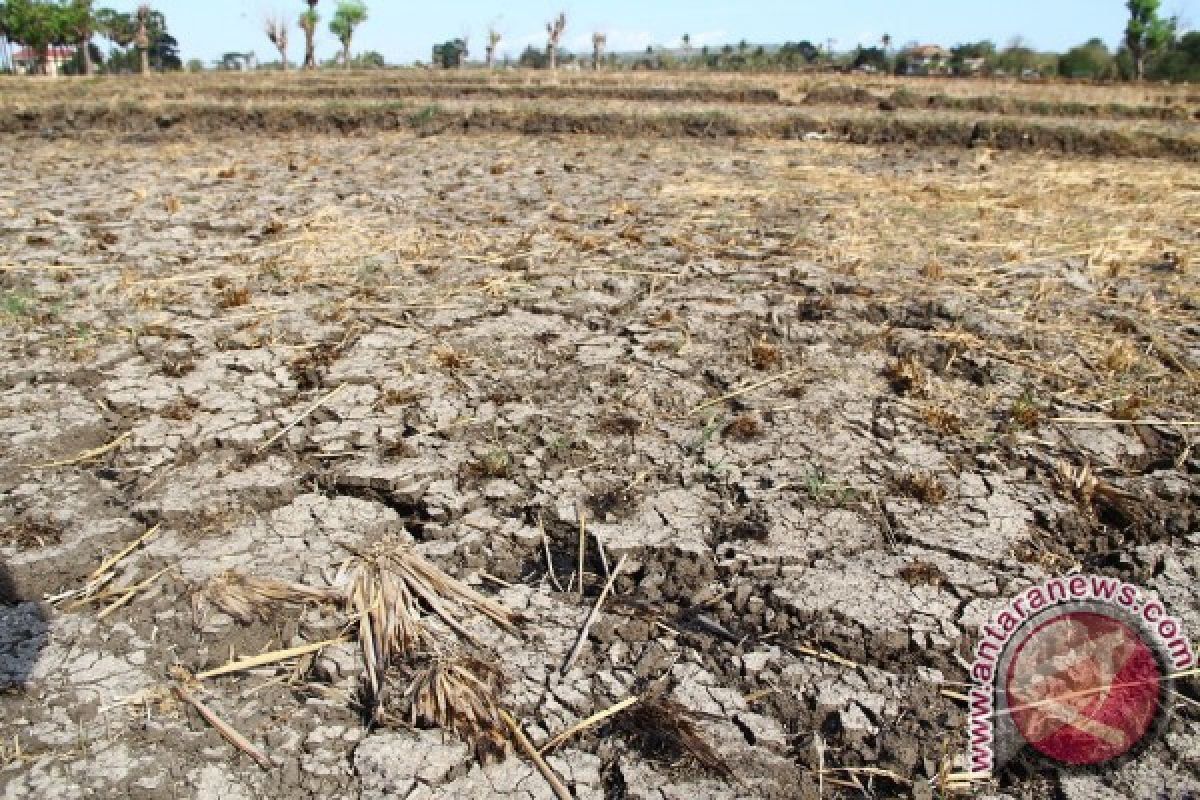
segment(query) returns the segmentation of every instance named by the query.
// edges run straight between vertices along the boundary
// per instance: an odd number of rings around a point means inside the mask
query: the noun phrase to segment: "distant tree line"
[[[834,69],[903,74],[1000,75],[1098,80],[1139,79],[1200,82],[1200,31],[1182,32],[1178,19],[1160,16],[1161,0],[1125,0],[1129,16],[1121,43],[1114,51],[1101,39],[1095,37],[1063,53],[1038,52],[1018,38],[1002,48],[988,40],[958,44],[948,49],[913,43],[894,49],[891,35],[884,35],[876,46],[860,46],[851,51],[835,52],[832,39],[822,43],[803,40],[767,47],[746,42],[694,48],[690,34],[682,34],[678,48],[647,47],[643,54],[606,53],[607,36],[601,30],[592,33],[592,53],[569,53],[560,47],[569,20],[563,12],[546,22],[545,46],[528,45],[516,60],[518,66],[535,69],[567,67],[599,69],[756,71]],[[46,72],[52,50],[70,46],[75,54],[59,71],[70,73],[163,71],[181,69],[178,42],[168,31],[164,14],[144,4],[128,14],[94,6],[94,0],[0,0],[0,37],[40,55],[31,72]],[[327,25],[342,47],[337,57],[320,64],[315,55],[316,32],[322,21],[318,0],[292,0],[305,9],[294,18],[275,15],[265,20],[264,32],[281,57],[276,63],[260,64],[252,53],[227,53],[214,64],[219,69],[289,68],[288,46],[293,25],[304,35],[304,68],[328,67],[367,68],[384,66],[384,56],[374,51],[352,54],[354,35],[369,16],[364,0],[338,0]],[[430,64],[447,70],[466,66],[469,55],[466,34],[432,46]],[[495,67],[501,34],[489,25],[484,55],[486,67]],[[107,54],[102,53],[94,41],[99,36],[111,43]],[[191,71],[205,67],[195,59],[187,65]]]
[[[51,48],[74,47],[74,57],[63,66],[61,71],[71,74],[92,74],[96,72],[146,72],[152,69],[161,71],[181,69],[177,40],[168,32],[165,18],[162,13],[142,4],[131,14],[93,6],[93,0],[6,0],[0,3],[0,33],[6,42],[18,43],[38,55],[30,71],[36,73],[48,72]],[[93,42],[96,35],[107,39],[112,46],[106,57]]]

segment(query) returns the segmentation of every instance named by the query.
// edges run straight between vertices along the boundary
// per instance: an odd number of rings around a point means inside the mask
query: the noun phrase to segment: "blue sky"
[[[392,64],[428,58],[432,44],[468,34],[472,57],[482,56],[484,35],[490,22],[504,35],[500,52],[517,55],[527,44],[544,45],[544,24],[560,10],[567,11],[566,48],[575,51],[590,50],[590,35],[595,29],[608,32],[609,51],[644,50],[647,45],[676,46],[682,33],[689,32],[694,46],[734,43],[744,39],[752,43],[775,43],[808,39],[819,44],[833,38],[837,50],[875,42],[887,32],[897,45],[912,41],[952,44],[989,37],[1002,45],[1018,35],[1036,48],[1061,50],[1097,35],[1115,47],[1127,18],[1123,0],[1007,0],[985,3],[960,0],[690,0],[444,0],[430,3],[407,0],[367,0],[371,15],[356,37],[354,51],[377,50]],[[293,17],[306,7],[301,0],[151,0],[151,4],[165,14],[171,31],[181,43],[182,57],[212,61],[227,51],[255,51],[263,61],[275,58],[275,51],[262,33],[262,21],[271,12],[284,12]],[[1200,25],[1200,0],[1163,0],[1163,12],[1179,15],[1189,29]],[[332,57],[339,47],[323,22],[318,40],[318,57]],[[289,49],[293,61],[303,56],[303,36],[294,28]],[[129,10],[137,5],[137,0],[98,0],[97,5]],[[321,0],[319,7],[327,20],[337,0]]]

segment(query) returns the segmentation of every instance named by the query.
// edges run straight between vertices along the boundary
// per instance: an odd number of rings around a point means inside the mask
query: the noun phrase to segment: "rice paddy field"
[[[1008,798],[1185,797],[1200,784],[1200,695],[1193,675],[1178,675],[1162,733],[1118,769],[1067,772],[1023,756],[995,775],[972,774],[966,761],[968,671],[981,626],[1011,595],[1054,576],[1080,572],[1118,577],[1154,591],[1193,636],[1200,628],[1200,90],[1187,86],[1107,86],[824,75],[400,71],[0,80],[0,797],[293,798]]]

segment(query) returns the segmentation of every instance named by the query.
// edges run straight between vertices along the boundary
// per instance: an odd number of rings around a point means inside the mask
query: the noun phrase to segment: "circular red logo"
[[[1037,751],[1060,763],[1071,765],[1098,765],[1126,754],[1148,734],[1161,706],[1164,672],[1154,654],[1135,628],[1110,615],[1093,611],[1074,611],[1057,614],[1032,629],[1017,643],[1005,677],[1008,710],[1018,733]]]

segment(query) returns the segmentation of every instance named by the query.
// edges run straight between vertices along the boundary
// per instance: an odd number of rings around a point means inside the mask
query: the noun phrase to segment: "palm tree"
[[[599,70],[607,40],[607,35],[602,32],[594,32],[592,36],[593,49],[592,62],[593,70]]]
[[[562,12],[551,22],[546,25],[548,36],[548,42],[547,47],[550,69],[555,70],[557,66],[557,58],[559,43],[567,23],[565,12]]]
[[[283,71],[288,71],[288,58],[287,54],[288,42],[288,27],[286,22],[282,17],[274,16],[268,18],[265,22],[265,31],[268,38],[280,53]]]
[[[681,38],[683,52],[685,61],[690,61],[691,55],[691,38],[689,33],[684,33]]]
[[[302,13],[299,18],[299,25],[306,35],[304,69],[316,69],[315,52],[315,32],[320,19],[319,13],[315,10],[319,0],[304,0],[309,7],[307,11]]]
[[[352,40],[355,30],[367,18],[367,9],[365,3],[361,0],[340,0],[329,26],[330,31],[336,36],[343,46],[342,56],[343,68],[348,68],[350,64],[350,53]]]
[[[138,5],[136,13],[136,31],[134,37],[134,42],[139,52],[141,74],[148,74],[150,70],[149,57],[150,40],[148,26],[151,10],[147,4]]]
[[[891,34],[886,33],[881,36],[881,41],[885,56],[887,55],[891,47],[893,40]]]
[[[501,34],[493,27],[489,27],[487,35],[487,44],[485,48],[485,55],[486,65],[488,69],[494,68],[496,48],[502,38]]]

